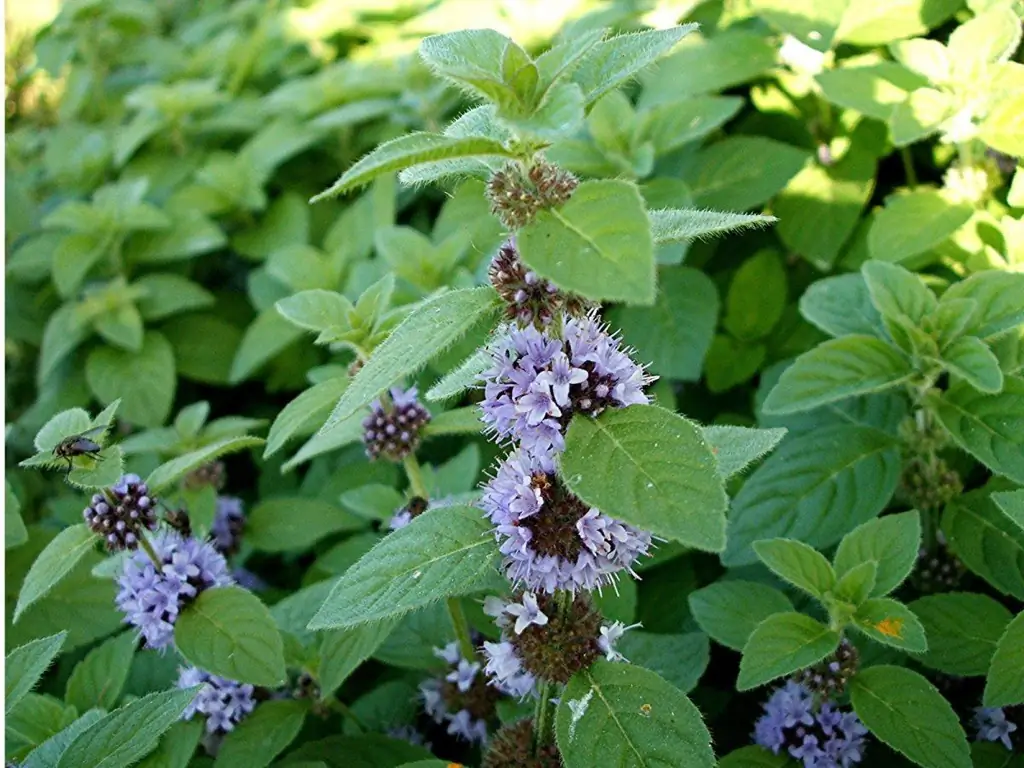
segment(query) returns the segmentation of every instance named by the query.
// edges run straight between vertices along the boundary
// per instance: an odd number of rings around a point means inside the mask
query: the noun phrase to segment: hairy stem
[[[429,495],[424,482],[420,465],[414,454],[410,454],[403,459],[403,464],[409,483],[410,488],[414,495],[418,496],[424,499],[429,499]]]
[[[539,755],[541,749],[547,744],[551,742],[554,717],[554,707],[551,703],[553,688],[553,683],[546,680],[540,680],[538,688],[538,698],[536,703],[534,719],[534,754]]]
[[[462,656],[471,662],[476,656],[474,647],[472,642],[470,628],[459,598],[449,598],[446,602],[449,614],[456,636]]]
[[[164,564],[157,555],[151,544],[145,534],[141,531],[139,531],[138,539],[139,545],[145,552],[151,560],[159,573],[162,569]]]
[[[900,149],[900,154],[908,186],[912,189],[916,188],[918,181],[911,154],[909,148],[905,147]]]

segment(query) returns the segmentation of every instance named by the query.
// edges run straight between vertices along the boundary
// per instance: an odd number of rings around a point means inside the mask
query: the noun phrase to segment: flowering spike
[[[126,474],[105,494],[94,494],[88,507],[83,511],[83,517],[91,530],[100,535],[109,551],[134,550],[138,548],[143,529],[154,530],[157,523],[155,510],[158,499],[150,495],[148,487],[137,474]]]
[[[197,713],[206,716],[205,730],[209,734],[228,733],[255,708],[254,687],[215,675],[195,667],[179,669],[178,687],[184,689],[199,685],[204,686],[182,714],[181,720],[191,720]]]
[[[374,460],[382,456],[398,463],[415,451],[419,443],[421,429],[430,419],[430,413],[418,402],[416,386],[405,390],[394,386],[390,390],[391,404],[387,409],[379,399],[371,403],[371,414],[363,420],[363,440],[368,458]]]

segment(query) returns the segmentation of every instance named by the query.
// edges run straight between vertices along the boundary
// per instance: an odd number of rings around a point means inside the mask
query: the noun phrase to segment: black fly
[[[73,458],[79,456],[87,456],[97,461],[103,460],[99,454],[103,447],[89,438],[103,433],[107,428],[104,424],[90,429],[82,433],[64,438],[53,448],[53,455],[58,458],[66,460],[68,474],[73,468]]]

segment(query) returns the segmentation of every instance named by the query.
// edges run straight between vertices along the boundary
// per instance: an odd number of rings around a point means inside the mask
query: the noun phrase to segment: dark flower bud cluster
[[[443,677],[426,680],[418,686],[425,713],[438,725],[447,725],[447,733],[472,743],[483,744],[488,739],[488,727],[496,721],[496,705],[502,693],[499,689],[489,684],[479,662],[463,658],[455,641],[442,648],[437,648],[433,653],[449,665],[449,670]]]
[[[535,754],[533,746],[535,729],[532,717],[503,726],[494,737],[483,757],[482,768],[562,768],[563,764],[558,749],[554,744],[541,745]]]
[[[965,566],[949,549],[942,533],[938,531],[935,546],[930,550],[923,547],[919,552],[917,562],[910,578],[910,582],[922,595],[935,594],[956,590],[960,585],[966,571]]]
[[[181,610],[206,589],[233,584],[225,559],[209,542],[182,536],[174,531],[162,530],[148,540],[160,564],[159,568],[144,551],[137,550],[126,560],[118,581],[119,590],[115,600],[117,606],[125,615],[125,622],[137,628],[147,647],[155,649],[166,648],[172,644],[174,625]]]
[[[254,694],[254,686],[227,679],[207,672],[196,667],[181,668],[179,673],[178,688],[187,689],[197,685],[203,685],[199,692],[182,714],[181,720],[192,720],[197,714],[205,717],[205,732],[210,735],[228,733],[249,714],[253,711],[257,704]]]
[[[536,680],[541,679],[565,684],[577,672],[590,666],[600,655],[613,662],[626,660],[615,648],[615,643],[626,631],[640,625],[627,627],[620,622],[604,625],[601,616],[586,593],[575,596],[567,606],[561,608],[554,596],[524,592],[519,599],[507,603],[497,598],[488,598],[484,611],[494,617],[503,634],[499,643],[484,642],[484,651],[487,658],[486,672],[501,689],[521,698],[534,692]]]
[[[406,527],[414,519],[422,514],[429,508],[429,501],[419,496],[414,496],[409,500],[407,504],[398,510],[392,517],[389,523],[389,530],[396,530]]]
[[[543,279],[523,264],[512,238],[499,248],[490,265],[488,274],[490,282],[505,303],[506,317],[524,326],[536,323],[541,326],[548,326],[564,303],[564,297],[553,283]]]
[[[1006,749],[1012,751],[1016,748],[1024,752],[1024,705],[1003,707],[980,707],[975,710],[973,722],[978,740],[1001,743]]]
[[[378,399],[371,404],[371,414],[363,420],[363,440],[367,456],[372,460],[382,457],[398,462],[414,452],[419,445],[421,428],[430,420],[430,413],[418,402],[417,387],[410,387],[407,391],[393,386],[390,390],[391,405],[387,407]]]
[[[225,464],[221,461],[215,461],[202,465],[184,477],[183,484],[187,490],[195,490],[207,486],[212,486],[218,491],[224,488],[226,481],[226,473]]]
[[[109,551],[136,550],[143,529],[154,530],[157,523],[155,508],[158,500],[149,494],[148,486],[136,474],[125,474],[106,494],[94,494],[89,505],[83,512],[84,520],[94,532],[102,536]]]
[[[795,675],[795,680],[823,700],[834,700],[843,694],[849,681],[857,670],[859,662],[858,650],[844,637],[837,649],[831,656]]]
[[[949,467],[943,459],[936,457],[930,461],[915,456],[906,464],[901,477],[901,491],[911,505],[920,510],[940,510],[963,492],[963,482],[958,473]]]
[[[226,556],[238,553],[245,527],[245,518],[243,502],[240,498],[228,496],[218,496],[216,504],[216,510],[211,529],[212,542],[215,549]]]
[[[532,222],[539,211],[556,207],[565,203],[579,184],[578,179],[571,173],[541,159],[526,171],[518,164],[510,163],[492,175],[487,186],[487,197],[491,204],[491,211],[508,230],[517,230]]]
[[[812,691],[797,682],[790,681],[783,687],[776,690],[764,706],[765,714],[757,721],[753,737],[756,744],[777,754],[785,753],[794,758],[805,768],[847,768],[860,762],[863,758],[867,729],[854,712],[845,712],[829,701],[819,702]]]

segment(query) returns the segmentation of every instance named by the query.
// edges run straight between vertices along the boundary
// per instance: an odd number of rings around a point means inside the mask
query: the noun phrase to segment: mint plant
[[[5,760],[21,766],[562,766],[1014,766],[1024,742],[1024,299],[1019,64],[1022,16],[1017,0],[726,4],[586,3],[536,14],[495,4],[421,3],[159,3],[74,0],[33,35],[14,12],[8,29],[6,567],[8,585]]]

